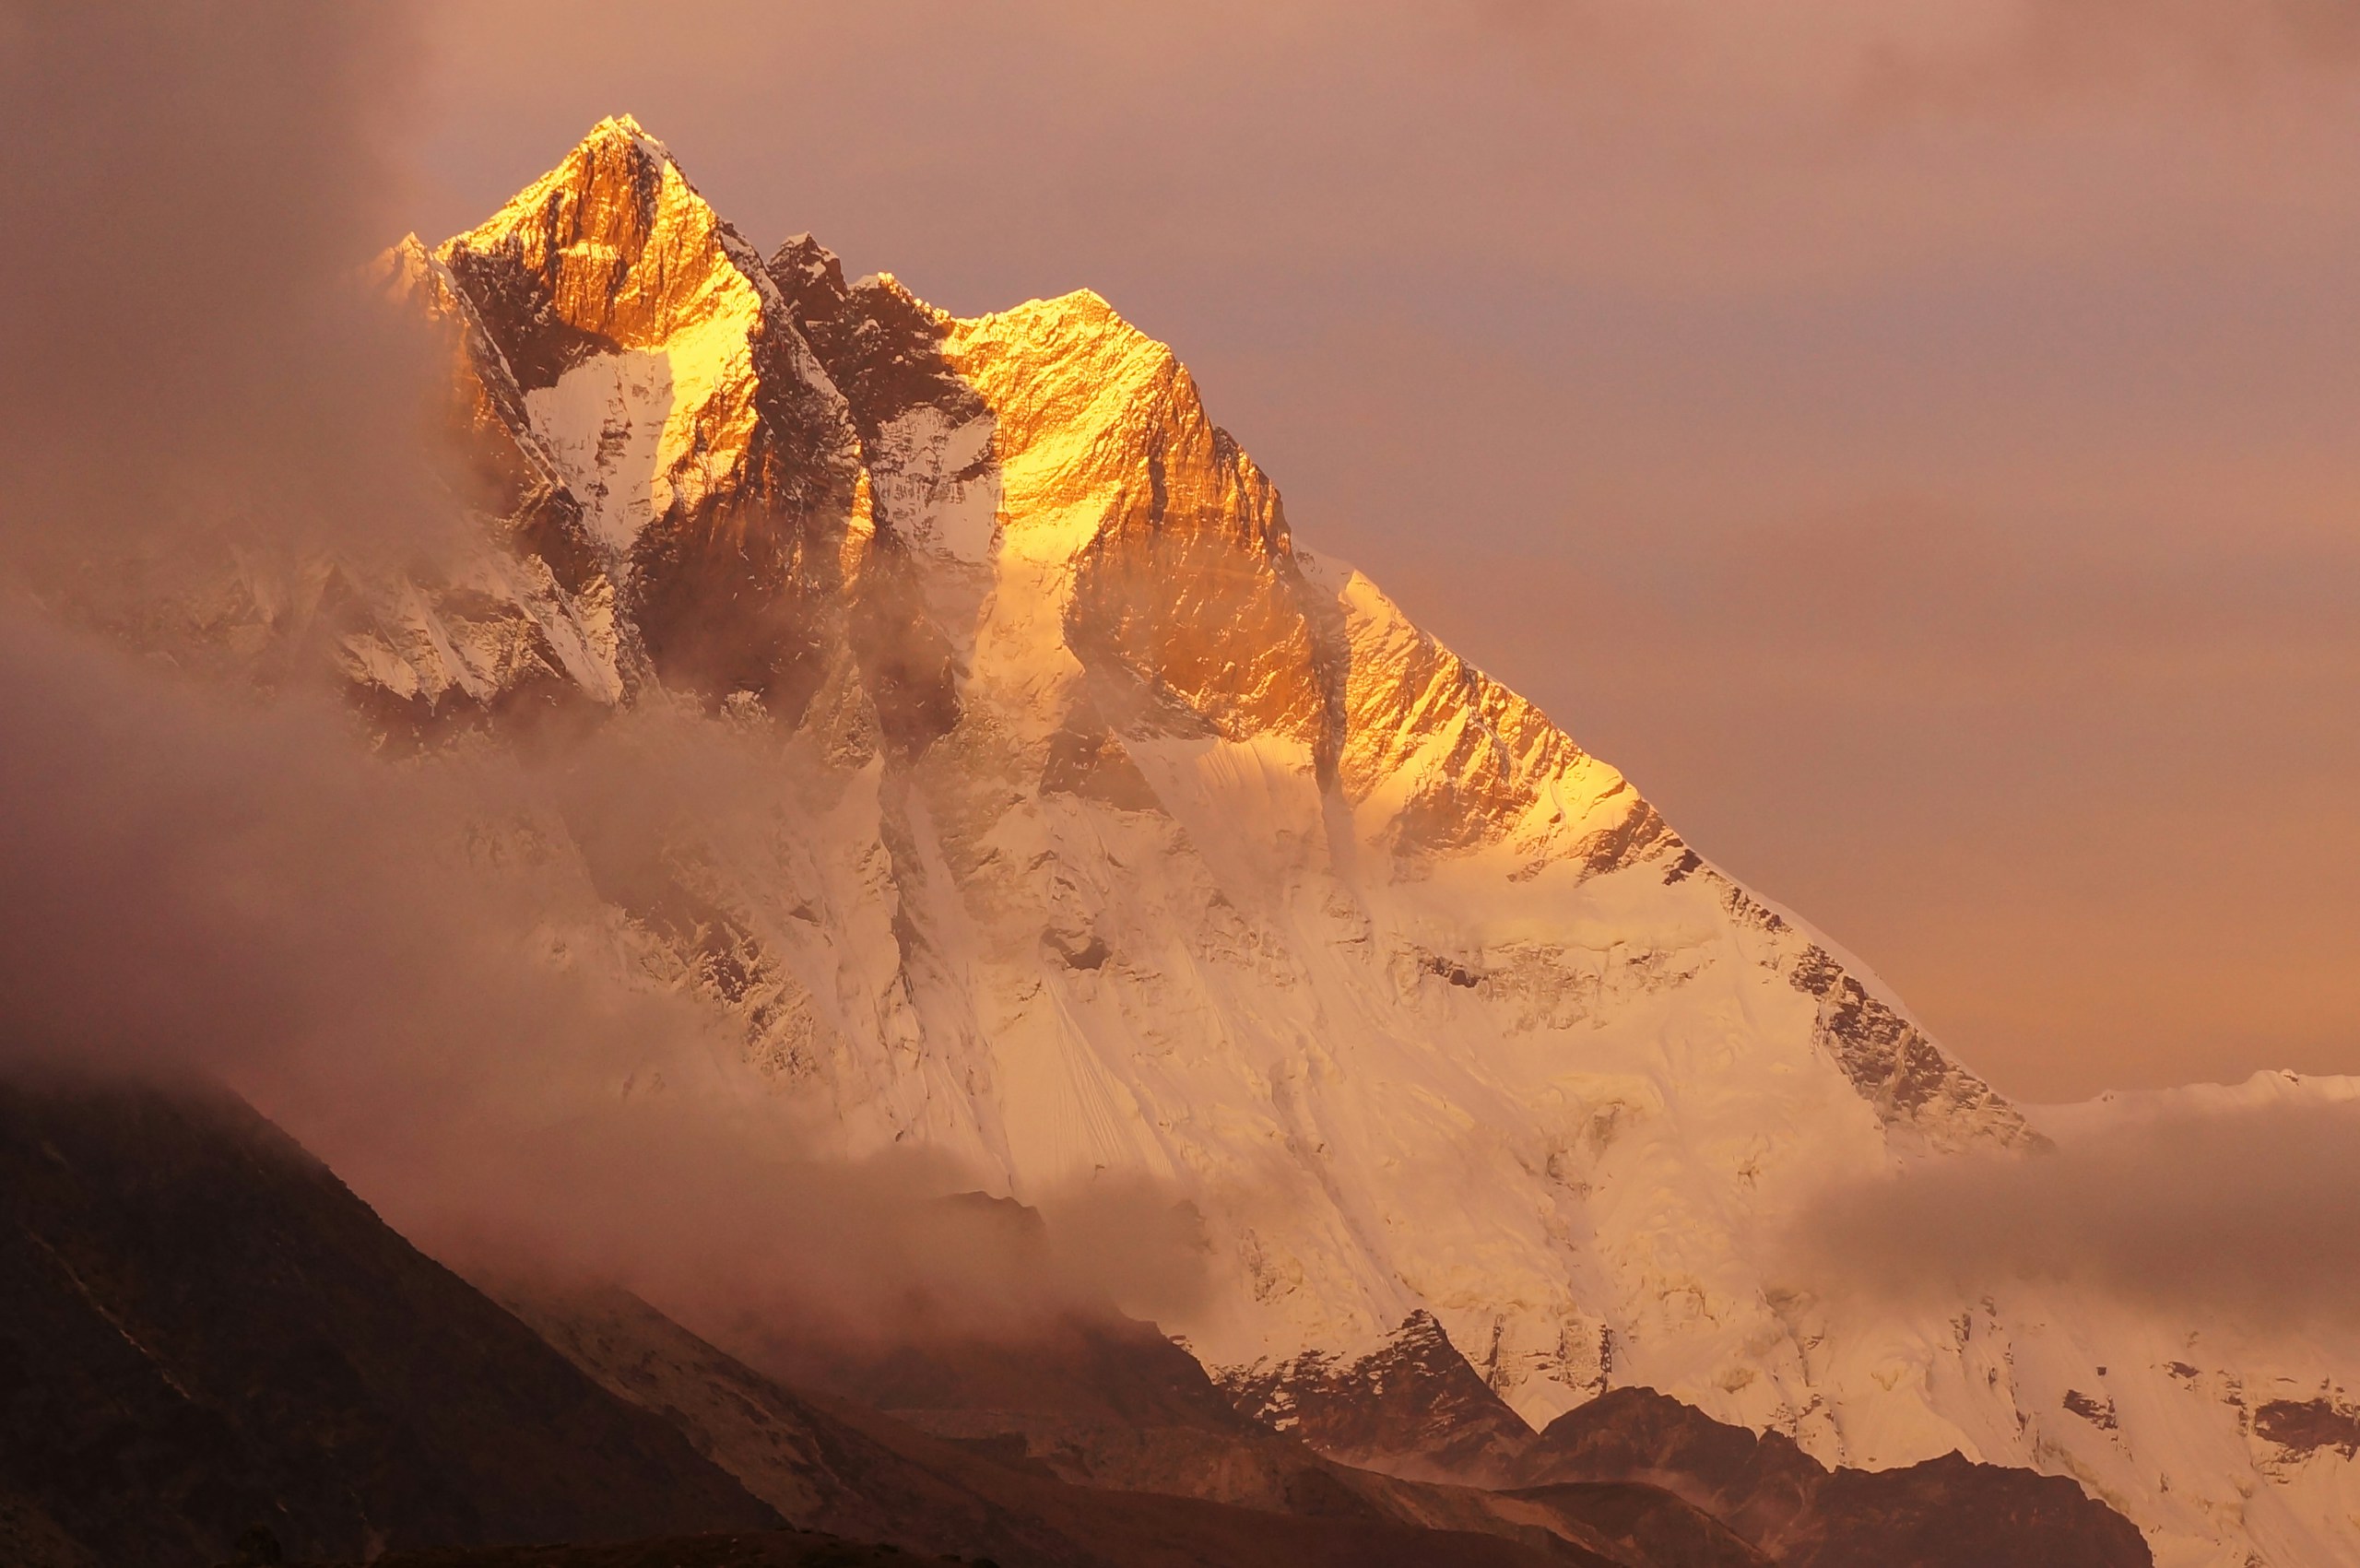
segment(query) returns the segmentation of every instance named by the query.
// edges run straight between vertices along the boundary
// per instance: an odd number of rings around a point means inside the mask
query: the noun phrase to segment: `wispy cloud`
[[[2054,1152],[1918,1165],[1883,1183],[1830,1192],[1798,1232],[1807,1267],[1821,1277],[1848,1279],[1884,1292],[1950,1300],[2024,1280],[2071,1281],[2198,1315],[2200,1320],[2273,1326],[2360,1320],[2360,1096],[2212,1092],[2169,1098],[2146,1114],[2108,1116],[2062,1134]]]

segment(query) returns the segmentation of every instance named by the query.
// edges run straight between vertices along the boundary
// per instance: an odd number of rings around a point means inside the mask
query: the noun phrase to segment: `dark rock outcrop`
[[[1701,1565],[1776,1562],[1790,1568],[1849,1568],[1904,1563],[1915,1568],[1993,1568],[2068,1562],[2097,1568],[2151,1568],[2152,1557],[2137,1528],[2070,1480],[1948,1456],[1896,1470],[1827,1469],[1787,1436],[1723,1423],[1649,1388],[1616,1388],[1564,1414],[1536,1435],[1494,1394],[1428,1314],[1416,1314],[1376,1352],[1356,1361],[1313,1355],[1226,1377],[1222,1386],[1242,1410],[1328,1457],[1399,1476],[1472,1482],[1550,1509],[1597,1549],[1635,1562]],[[2302,1407],[2286,1406],[2268,1432],[2285,1446],[2342,1442],[2347,1429]]]
[[[1300,1437],[1316,1450],[1349,1463],[1481,1480],[1503,1470],[1533,1439],[1531,1429],[1474,1371],[1431,1313],[1414,1312],[1376,1352],[1353,1362],[1312,1351],[1278,1366],[1248,1369],[1229,1378],[1224,1387],[1239,1409],[1273,1428]]]
[[[1953,1454],[1902,1468],[1878,1471],[1823,1468],[1785,1436],[1726,1425],[1651,1389],[1617,1389],[1553,1421],[1518,1459],[1513,1470],[1528,1495],[1552,1495],[1564,1482],[1646,1482],[1675,1492],[1717,1517],[1788,1568],[2044,1568],[2068,1562],[2082,1568],[2151,1568],[2152,1554],[2135,1527],[2067,1479],[1974,1462]]]
[[[2272,1400],[2262,1404],[2254,1411],[2253,1431],[2259,1436],[2296,1456],[2305,1456],[2327,1449],[2349,1459],[2360,1455],[2360,1410],[2323,1397],[2304,1401]]]

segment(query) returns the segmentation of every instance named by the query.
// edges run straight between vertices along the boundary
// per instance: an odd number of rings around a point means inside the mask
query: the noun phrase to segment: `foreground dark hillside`
[[[1785,1436],[1726,1425],[1651,1389],[1615,1389],[1554,1421],[1519,1456],[1513,1472],[1527,1484],[1514,1493],[1597,1510],[1611,1491],[1634,1480],[1660,1480],[1791,1568],[2040,1568],[2069,1562],[2078,1568],[2149,1568],[2153,1555],[2137,1528],[2068,1479],[1970,1461],[1956,1454],[1891,1470],[1825,1469]]]
[[[941,1343],[839,1373],[872,1403],[787,1386],[694,1336],[643,1301],[610,1290],[501,1305],[405,1242],[319,1162],[243,1103],[218,1089],[0,1084],[0,1564],[20,1568],[316,1561],[448,1568],[778,1568],[936,1560],[1022,1568],[1763,1568],[1766,1564],[2144,1567],[2138,1532],[2068,1482],[1953,1459],[1883,1475],[1823,1470],[1781,1438],[1758,1438],[1646,1391],[1618,1390],[1518,1444],[1470,1389],[1465,1365],[1395,1357],[1382,1409],[1348,1420],[1359,1391],[1341,1376],[1296,1412],[1381,1449],[1387,1434],[1419,1433],[1432,1479],[1453,1455],[1478,1454],[1513,1490],[1380,1473],[1341,1462],[1233,1411],[1195,1364],[1145,1326],[1054,1325],[1029,1349]]]
[[[761,1533],[675,1538],[601,1546],[539,1546],[396,1553],[378,1559],[372,1568],[947,1568],[962,1560],[908,1553],[894,1546],[851,1541],[816,1532],[775,1531]]]
[[[258,1525],[295,1554],[357,1555],[386,1547],[537,1539],[608,1539],[776,1524],[776,1516],[657,1419],[607,1394],[507,1313],[391,1231],[326,1168],[241,1102],[216,1091],[0,1084],[0,1562],[24,1568],[213,1562]]]
[[[808,1400],[748,1373],[643,1305],[635,1340],[693,1352],[679,1396],[739,1416],[727,1456],[808,1523],[820,1516],[892,1539],[879,1549],[779,1530],[781,1515],[690,1444],[714,1447],[710,1423],[646,1410],[600,1386],[513,1315],[400,1238],[318,1161],[248,1106],[217,1089],[0,1083],[0,1562],[10,1568],[77,1568],[311,1560],[561,1564],[857,1562],[943,1546],[1007,1564],[1499,1563],[1602,1561],[1537,1550],[1494,1536],[1432,1532],[1359,1505],[1295,1518],[1183,1497],[1090,1490],[1001,1463],[835,1400]]]

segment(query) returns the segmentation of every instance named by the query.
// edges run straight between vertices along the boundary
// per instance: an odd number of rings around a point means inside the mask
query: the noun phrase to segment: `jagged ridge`
[[[1019,1195],[1104,1169],[1178,1185],[1205,1216],[1222,1294],[1190,1338],[1213,1363],[1268,1377],[1301,1355],[1357,1360],[1412,1312],[1429,1312],[1494,1390],[1540,1422],[1611,1386],[1646,1381],[1833,1459],[1886,1465],[1958,1449],[2070,1468],[2189,1543],[2273,1532],[2293,1562],[2333,1504],[2239,1502],[2217,1450],[2178,1447],[2177,1414],[2095,1428],[2000,1376],[2013,1335],[2094,1377],[2094,1346],[2051,1334],[2054,1303],[1982,1303],[1959,1321],[1865,1319],[1784,1278],[1764,1240],[1812,1184],[1946,1151],[2038,1148],[2023,1115],[1941,1050],[1854,960],[1702,860],[1619,773],[1417,629],[1363,577],[1298,548],[1275,486],[1209,417],[1184,366],[1087,291],[967,321],[931,309],[888,276],[854,281],[808,236],[762,261],[703,202],[659,143],[614,120],[481,228],[402,259],[413,295],[457,334],[464,421],[490,454],[493,554],[474,581],[360,590],[343,655],[362,701],[417,738],[568,702],[594,714],[661,694],[760,722],[796,787],[768,846],[688,846],[670,890],[615,890],[649,970],[703,994],[744,1026],[750,1060],[835,1106],[848,1148],[915,1138],[971,1161]],[[2243,1449],[2243,1418],[2224,1404],[2202,1417]],[[2156,1356],[2103,1351],[2173,1388]],[[2133,1333],[2099,1314],[2079,1334]]]

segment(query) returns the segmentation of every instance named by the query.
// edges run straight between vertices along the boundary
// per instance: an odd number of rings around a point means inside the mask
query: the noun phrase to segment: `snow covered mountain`
[[[1019,1198],[1110,1173],[1175,1188],[1201,1214],[1220,1293],[1184,1334],[1207,1365],[1266,1385],[1298,1358],[1349,1363],[1422,1314],[1535,1427],[1613,1386],[1646,1385],[1849,1465],[1898,1466],[1948,1453],[2071,1475],[2142,1525],[2163,1562],[2325,1566],[2360,1554],[2354,1345],[2217,1335],[2058,1289],[1906,1309],[1802,1279],[1773,1238],[1823,1183],[1976,1150],[2038,1150],[2045,1132],[1939,1047],[1860,963],[1698,855],[1614,770],[1417,628],[1365,577],[1297,546],[1274,484],[1207,414],[1186,367],[1089,291],[959,320],[882,276],[854,281],[808,236],[763,258],[705,204],[662,146],[626,119],[603,122],[562,163],[474,230],[389,257],[388,281],[446,324],[496,547],[462,580],[374,592],[336,622],[338,658],[387,733],[430,741],[454,730],[584,723],[646,701],[690,701],[770,745],[778,784],[764,832],[723,832],[673,859],[669,884],[611,889],[652,974],[702,994],[741,1026],[749,1059],[785,1086],[831,1102],[848,1149],[914,1139],[962,1156]]]

